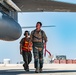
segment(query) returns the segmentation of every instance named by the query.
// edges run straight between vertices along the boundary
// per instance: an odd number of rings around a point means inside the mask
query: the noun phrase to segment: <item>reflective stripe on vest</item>
[[[29,51],[33,50],[32,49],[32,43],[27,41],[25,41],[23,47],[22,45],[22,50]]]

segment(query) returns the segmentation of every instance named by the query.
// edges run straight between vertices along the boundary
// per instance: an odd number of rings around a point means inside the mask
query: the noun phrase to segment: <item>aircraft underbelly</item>
[[[21,36],[22,32],[22,30],[20,26],[14,19],[7,15],[1,12],[0,13],[0,38],[1,40],[12,41],[16,40]]]

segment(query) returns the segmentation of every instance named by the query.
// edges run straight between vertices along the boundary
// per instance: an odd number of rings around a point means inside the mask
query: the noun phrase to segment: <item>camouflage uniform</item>
[[[37,68],[38,68],[38,63],[39,65],[39,68],[41,68],[43,67],[43,46],[44,40],[46,43],[47,39],[45,32],[43,30],[37,31],[36,29],[32,31],[31,34],[31,39],[33,43],[33,47],[34,61],[34,67]],[[38,62],[39,59],[39,63]]]

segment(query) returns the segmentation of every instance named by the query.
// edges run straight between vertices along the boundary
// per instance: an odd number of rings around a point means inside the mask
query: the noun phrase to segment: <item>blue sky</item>
[[[63,2],[72,3],[76,4],[76,0],[56,0],[54,1],[59,1]]]
[[[37,21],[41,21],[43,24],[44,25],[53,25],[57,26],[53,28],[54,27],[48,28],[42,28],[46,33],[46,34],[48,38],[47,49],[54,55],[65,55],[68,57],[66,58],[74,59],[76,58],[75,54],[76,46],[75,47],[76,43],[76,20],[75,22],[76,18],[76,13],[66,12],[68,13],[64,12],[59,12],[61,13],[57,12],[52,12],[46,13],[48,12],[45,12],[41,13],[23,13],[18,15],[22,15],[26,15],[24,19],[23,19],[23,23],[19,22],[21,23],[21,25],[25,26],[23,25],[28,26],[28,25],[32,26],[33,25],[34,27]],[[27,21],[24,25],[24,23],[27,19]],[[34,29],[28,29],[30,31]],[[20,16],[20,19],[22,19],[22,17]]]
[[[45,32],[48,38],[47,47],[47,48],[51,53],[51,54],[55,56],[58,55],[66,55],[68,59],[76,59],[76,13],[66,12],[48,12],[36,13],[32,13],[26,12],[28,13],[19,13],[19,22],[21,26],[35,26],[37,21],[41,21],[43,25],[54,25],[57,27],[46,28],[42,28]],[[20,40],[23,36],[23,34],[22,34],[21,38],[18,39],[18,40],[11,42],[2,41],[1,39],[0,44],[0,49],[1,47],[0,54],[0,59],[2,62],[4,58],[10,58],[12,63],[16,63],[18,61],[22,60],[22,56],[19,53],[19,42]],[[24,32],[25,30],[29,30],[31,32],[34,28],[30,29],[24,29],[22,30],[24,34]]]
[[[18,22],[19,22],[21,26],[35,26],[36,24],[36,22],[41,21],[43,25],[54,25],[57,27],[43,28],[42,28],[45,32],[48,38],[47,47],[47,48],[51,53],[51,54],[55,56],[58,55],[66,55],[67,57],[67,59],[76,59],[76,12],[31,12],[33,13],[29,12],[25,12],[27,13],[19,13],[18,16]],[[22,32],[23,32],[21,37],[18,40],[10,42],[5,41],[1,40],[0,41],[0,60],[2,63],[3,59],[7,58],[11,59],[11,63],[15,63],[20,61],[21,59],[22,61],[22,57],[19,53],[19,43],[20,41],[23,36],[23,34],[25,30],[29,30],[30,32],[35,28],[30,28],[32,29],[23,29]],[[75,0],[72,1],[76,2]]]

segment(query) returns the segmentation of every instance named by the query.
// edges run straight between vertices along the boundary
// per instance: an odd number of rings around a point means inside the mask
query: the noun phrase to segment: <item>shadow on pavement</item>
[[[34,69],[30,69],[30,71],[29,72],[24,71],[23,69],[10,69],[10,70],[0,70],[0,75],[3,75],[4,74],[4,75],[18,75],[18,74],[37,74],[34,72]],[[68,73],[68,72],[76,72],[76,70],[52,70],[51,69],[49,70],[49,69],[44,69],[42,72],[42,73],[40,73],[40,74],[43,74],[43,73],[46,74],[46,73]],[[39,73],[38,74],[39,74]]]

